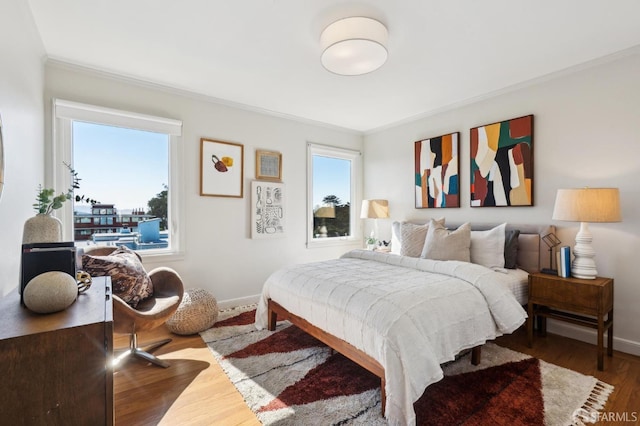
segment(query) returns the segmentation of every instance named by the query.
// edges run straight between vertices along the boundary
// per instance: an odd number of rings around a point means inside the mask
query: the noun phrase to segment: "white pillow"
[[[506,222],[490,230],[484,231],[471,231],[471,238],[470,257],[472,263],[479,264],[493,269],[500,268],[504,268],[505,264],[504,253],[505,236]]]
[[[395,220],[392,224],[391,250],[390,253],[400,255],[401,249],[400,229],[401,223]]]
[[[419,225],[407,222],[400,222],[400,240],[401,242],[400,255],[419,258],[422,252],[428,230],[430,225],[429,224]],[[442,218],[437,220],[432,220],[430,221],[444,226],[445,219]]]
[[[437,260],[454,260],[470,262],[470,224],[466,223],[462,225],[457,229],[453,231],[449,231],[443,225],[431,220],[421,255],[422,258]]]

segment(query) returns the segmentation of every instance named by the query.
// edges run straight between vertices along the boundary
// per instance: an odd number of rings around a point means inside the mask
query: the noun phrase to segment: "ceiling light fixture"
[[[321,34],[320,40],[323,53],[321,59],[323,65],[327,70],[336,74],[350,76],[366,74],[379,68],[386,62],[388,55],[386,46],[388,38],[388,32],[386,27],[378,21],[370,18],[362,17],[349,17],[337,21],[328,26]]]

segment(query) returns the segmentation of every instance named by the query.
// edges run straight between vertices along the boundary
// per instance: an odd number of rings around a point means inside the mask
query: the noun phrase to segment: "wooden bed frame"
[[[328,333],[313,325],[303,318],[291,313],[275,301],[268,299],[268,330],[275,331],[277,319],[287,320],[299,328],[327,345],[380,378],[381,382],[381,398],[382,414],[384,418],[386,397],[385,388],[385,371],[382,365],[373,358],[349,343]],[[520,229],[518,257],[517,259],[519,267],[530,273],[538,271],[544,267],[549,267],[547,248],[541,239],[545,235],[555,232],[555,227],[551,225],[507,225],[507,229]],[[471,363],[476,366],[481,362],[481,346],[472,347]],[[493,228],[496,224],[472,224],[472,230],[484,230]],[[449,227],[455,228],[460,225],[448,224]]]
[[[268,330],[274,331],[276,327],[277,319],[287,320],[299,328],[322,342],[380,378],[381,382],[381,398],[382,414],[384,418],[385,410],[386,395],[385,388],[385,371],[382,365],[373,358],[349,343],[328,333],[296,315],[291,313],[275,301],[268,299]],[[481,346],[477,346],[472,349],[471,364],[476,365],[480,364],[481,354]]]

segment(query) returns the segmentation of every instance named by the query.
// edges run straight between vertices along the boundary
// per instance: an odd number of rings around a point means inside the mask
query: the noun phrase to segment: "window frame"
[[[309,248],[332,246],[337,245],[353,245],[361,240],[361,224],[359,218],[359,206],[361,202],[362,153],[361,151],[313,143],[308,142],[307,147],[307,246]],[[350,225],[351,235],[338,237],[314,238],[314,219],[313,214],[314,210],[313,195],[313,158],[315,155],[351,161],[350,180],[350,191],[351,195],[350,206]]]
[[[182,121],[93,105],[52,98],[52,129],[53,139],[51,157],[49,164],[51,172],[49,183],[54,188],[68,188],[71,183],[71,177],[64,163],[73,164],[73,120],[98,124],[168,134],[169,151],[168,178],[169,182],[168,217],[170,225],[170,246],[165,249],[138,250],[137,253],[146,258],[161,257],[165,260],[167,256],[182,257],[184,250],[184,208],[180,198],[183,192],[182,163]],[[69,241],[74,241],[73,229],[74,225],[73,203],[64,203],[62,207],[53,213],[63,222],[63,239]]]

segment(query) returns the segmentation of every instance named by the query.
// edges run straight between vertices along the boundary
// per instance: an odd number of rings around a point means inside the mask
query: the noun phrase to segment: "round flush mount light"
[[[383,24],[376,20],[364,17],[349,17],[337,21],[328,26],[322,33],[320,39],[322,50],[321,60],[324,67],[335,74],[350,76],[366,74],[379,68],[386,62],[388,55],[386,47],[388,36],[387,28]]]

